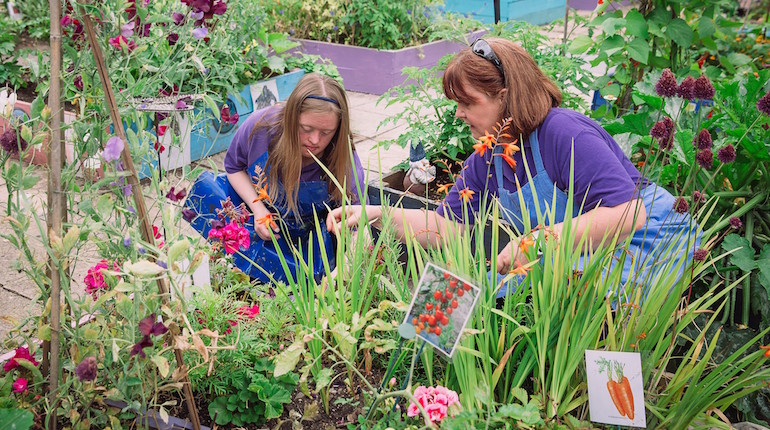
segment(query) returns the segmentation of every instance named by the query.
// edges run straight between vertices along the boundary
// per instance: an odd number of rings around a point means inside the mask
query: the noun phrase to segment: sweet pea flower
[[[193,37],[198,40],[202,39],[207,36],[208,32],[208,29],[204,27],[197,27],[199,28],[195,28],[192,32]]]
[[[106,143],[103,151],[102,152],[102,157],[105,161],[110,162],[115,161],[119,159],[124,148],[124,144],[123,140],[119,137],[113,135]]]
[[[196,21],[202,20],[204,16],[204,12],[191,12],[190,15],[191,18]]]
[[[107,290],[108,286],[104,278],[102,271],[105,270],[111,270],[118,271],[120,268],[117,262],[113,262],[111,268],[108,261],[103,258],[100,262],[88,269],[86,277],[84,279],[86,293],[90,294],[95,302],[101,293]]]
[[[180,26],[184,23],[185,18],[184,14],[177,12],[175,12],[171,15],[175,25]]]
[[[134,33],[134,29],[136,24],[133,20],[121,26],[121,35],[126,38],[127,38],[131,37]]]
[[[79,75],[75,77],[73,83],[76,88],[79,91],[83,91],[84,87],[83,81],[81,75]]]
[[[20,347],[15,350],[14,356],[3,365],[3,369],[6,373],[20,366],[17,359],[24,359],[36,366],[39,364],[34,358],[27,347]]]
[[[28,380],[24,378],[19,377],[12,385],[13,389],[13,392],[18,393],[23,393],[27,391],[28,389]]]

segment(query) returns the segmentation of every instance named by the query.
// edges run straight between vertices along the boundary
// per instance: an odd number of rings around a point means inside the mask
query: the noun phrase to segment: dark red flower
[[[90,356],[83,359],[76,367],[75,372],[80,381],[86,382],[95,380],[97,373],[97,362],[96,357]]]
[[[702,248],[698,248],[694,253],[693,256],[693,260],[699,262],[705,261],[708,255],[708,251]]]
[[[687,76],[681,83],[677,89],[677,95],[682,98],[686,100],[692,100],[694,97],[694,93],[695,79],[691,76]]]
[[[737,230],[741,228],[742,226],[742,221],[737,217],[731,217],[729,220],[730,227]]]
[[[693,203],[695,204],[702,203],[706,201],[706,196],[700,191],[696,190],[693,194]]]
[[[15,368],[19,366],[17,359],[24,359],[30,362],[35,366],[39,364],[34,358],[27,347],[20,347],[15,350],[14,356],[4,364],[3,368],[5,372],[9,372]]]
[[[139,342],[136,343],[132,348],[130,354],[131,357],[138,354],[143,358],[146,358],[146,355],[142,349],[153,346],[153,342],[149,335],[144,335]]]
[[[17,154],[24,151],[27,148],[28,144],[21,136],[14,127],[9,127],[0,137],[0,147],[4,150],[10,154]]]
[[[724,147],[719,149],[717,153],[717,157],[722,163],[727,164],[733,162],[736,158],[736,153],[735,149],[732,144],[729,144]]]
[[[650,131],[650,135],[658,141],[662,150],[669,150],[673,146],[674,130],[674,123],[672,119],[668,117],[663,117],[665,118],[661,121],[656,122]]]
[[[762,97],[757,101],[757,108],[758,110],[766,115],[770,115],[770,92],[768,92]]]
[[[184,188],[175,192],[175,187],[172,186],[168,193],[166,194],[166,198],[167,198],[174,202],[177,202],[181,200],[185,197],[187,192]]]
[[[695,98],[705,100],[709,100],[713,99],[715,93],[715,89],[708,78],[704,75],[702,75],[696,79],[693,92]]]
[[[702,168],[706,169],[710,169],[713,164],[713,154],[711,150],[707,148],[702,150],[697,153],[695,157],[696,161]]]
[[[167,36],[167,40],[169,44],[169,46],[173,46],[178,42],[179,36],[177,33],[171,33]]]
[[[666,68],[663,71],[661,76],[655,86],[655,90],[658,95],[662,97],[674,97],[677,93],[677,85],[676,78],[673,73],[670,69]]]
[[[697,149],[701,150],[706,149],[710,149],[712,146],[712,137],[707,129],[702,129],[699,133],[693,140],[693,144]]]
[[[180,26],[184,24],[185,19],[185,15],[181,13],[177,12],[173,12],[171,16],[172,16],[172,19],[175,24],[175,25]]]
[[[231,114],[228,105],[223,105],[220,112],[221,122],[225,123],[229,123],[235,125],[239,121],[239,116],[237,113]]]
[[[196,218],[197,214],[194,209],[187,208],[183,210],[182,211],[182,217],[189,223],[190,223]]]
[[[139,328],[140,332],[144,335],[152,335],[157,336],[165,334],[168,330],[166,326],[161,322],[157,322],[155,313],[143,319],[139,323]]]
[[[675,202],[673,208],[676,212],[682,214],[687,213],[689,209],[689,205],[687,201],[682,197],[678,197]]]
[[[79,75],[75,77],[73,83],[74,85],[79,91],[83,91],[84,87],[82,77],[83,76]]]

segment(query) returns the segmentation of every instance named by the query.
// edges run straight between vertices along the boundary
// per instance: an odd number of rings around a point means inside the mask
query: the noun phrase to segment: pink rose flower
[[[28,389],[28,380],[20,377],[12,384],[13,390],[13,392],[18,393],[23,393],[27,391]]]

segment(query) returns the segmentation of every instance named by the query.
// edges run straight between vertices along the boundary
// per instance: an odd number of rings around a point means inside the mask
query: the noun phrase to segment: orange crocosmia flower
[[[764,356],[766,357],[770,357],[770,345],[766,346],[760,346],[760,348],[765,350]]]
[[[277,225],[273,218],[273,213],[267,213],[266,215],[256,220],[256,222],[269,228],[273,229],[277,227]]]
[[[446,184],[441,185],[437,188],[437,192],[440,193],[448,194],[449,190],[452,186],[454,184],[448,183]]]
[[[475,152],[479,154],[479,156],[483,157],[484,156],[486,151],[492,146],[488,143],[484,143],[483,138],[479,139],[479,140],[477,144],[473,145]]]
[[[529,247],[534,245],[534,241],[531,236],[527,235],[520,240],[519,245],[520,250],[524,253],[528,252]]]
[[[526,275],[528,270],[528,269],[524,267],[518,259],[517,259],[515,263],[516,263],[515,267],[509,272],[510,274],[521,275]]]
[[[459,192],[460,197],[466,202],[467,202],[473,198],[473,194],[475,194],[475,192],[467,188],[465,188]]]
[[[510,143],[502,144],[504,149],[503,154],[512,157],[516,152],[520,151],[520,149],[515,143],[517,142],[514,142]]]
[[[509,165],[512,169],[515,169],[517,164],[515,160],[510,156],[504,153],[500,154],[495,154],[495,155],[502,157]]]
[[[485,135],[479,138],[478,141],[479,143],[483,143],[489,146],[490,147],[496,144],[496,140],[495,136],[492,135],[485,131]]]
[[[255,202],[263,200],[268,200],[266,201],[271,202],[270,196],[265,188],[259,188],[257,191],[257,198],[253,201]]]

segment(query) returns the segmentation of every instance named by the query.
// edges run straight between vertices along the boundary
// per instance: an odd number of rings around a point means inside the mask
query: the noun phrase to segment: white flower
[[[0,113],[3,117],[8,118],[12,115],[15,104],[16,104],[17,98],[16,94],[11,92],[10,95],[7,90],[2,90],[0,93]]]

